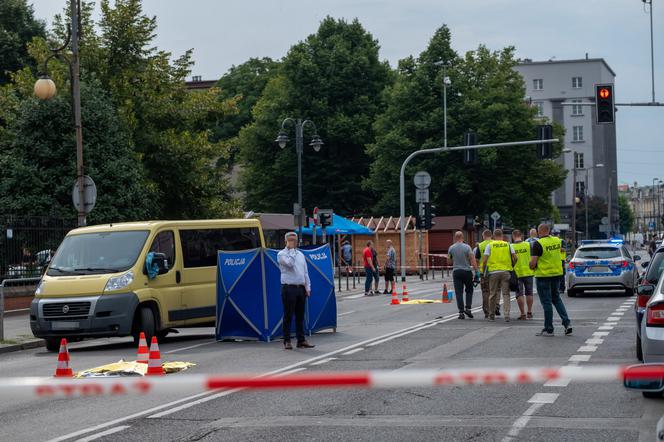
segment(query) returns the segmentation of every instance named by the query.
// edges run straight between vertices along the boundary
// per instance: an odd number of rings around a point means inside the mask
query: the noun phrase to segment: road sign
[[[649,230],[654,230],[655,228],[655,223],[651,221],[652,222],[649,222],[648,226]]]
[[[498,221],[501,217],[501,215],[496,211],[494,211],[490,216],[494,221]]]
[[[601,224],[606,225],[610,224],[609,223],[609,220],[607,216],[601,218]]]
[[[431,182],[431,177],[429,173],[425,171],[420,171],[415,174],[414,179],[414,185],[419,189],[425,189],[429,187]]]
[[[607,233],[611,231],[611,229],[609,225],[605,225],[603,224],[599,226],[599,231],[602,232]]]
[[[416,189],[416,202],[419,203],[428,203],[429,201],[429,189]]]
[[[96,203],[97,195],[96,185],[90,176],[84,176],[84,189],[85,207],[81,208],[79,180],[77,178],[72,190],[72,201],[74,206],[78,212],[82,212],[89,214],[93,209]]]

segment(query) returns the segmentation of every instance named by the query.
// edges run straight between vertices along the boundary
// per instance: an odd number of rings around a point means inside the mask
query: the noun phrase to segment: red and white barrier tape
[[[391,371],[324,372],[261,376],[251,375],[183,375],[171,377],[59,379],[30,377],[0,378],[0,397],[7,398],[62,398],[94,396],[109,396],[130,394],[179,393],[233,388],[250,389],[340,388],[391,389],[422,387],[426,388],[459,385],[508,385],[542,383],[561,378],[590,383],[622,382],[625,377],[629,379],[656,379],[664,377],[664,370],[661,365],[651,366],[646,364],[626,371],[623,366],[597,366],[589,367],[567,366],[559,368],[542,368],[468,369]]]

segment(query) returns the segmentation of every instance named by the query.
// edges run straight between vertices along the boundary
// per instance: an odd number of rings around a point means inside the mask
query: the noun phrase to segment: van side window
[[[180,235],[183,254],[183,262],[185,268],[207,267],[216,266],[217,262],[217,252],[220,250],[228,250],[226,251],[251,249],[259,247],[260,241],[259,233],[257,228],[227,228],[225,229],[214,229],[180,230]]]
[[[163,253],[166,257],[167,262],[169,270],[174,267],[175,263],[175,248],[174,231],[163,231],[158,234],[155,238],[150,248],[150,252]]]

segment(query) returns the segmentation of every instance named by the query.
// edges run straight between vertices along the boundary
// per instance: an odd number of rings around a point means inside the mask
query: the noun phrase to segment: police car
[[[580,293],[591,292],[623,291],[628,297],[633,295],[638,282],[638,271],[634,261],[641,259],[638,255],[632,256],[624,245],[622,240],[590,240],[582,241],[573,258],[568,264],[566,279],[568,290],[568,296],[573,297]]]

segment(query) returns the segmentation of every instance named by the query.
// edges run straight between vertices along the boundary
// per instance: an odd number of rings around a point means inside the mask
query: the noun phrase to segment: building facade
[[[634,214],[634,224],[633,229],[635,233],[640,233],[644,234],[662,232],[664,225],[662,218],[664,214],[664,184],[660,181],[651,185],[639,186],[636,182],[631,186],[623,184],[619,190],[620,194],[625,195]]]
[[[565,128],[564,147],[570,153],[563,153],[557,161],[569,171],[564,184],[552,194],[552,201],[559,209],[562,223],[571,223],[572,205],[575,197],[592,196],[600,197],[606,201],[611,211],[612,231],[618,231],[617,153],[615,124],[596,124],[595,93],[595,84],[614,83],[615,74],[603,58],[595,59],[586,58],[575,60],[559,60],[541,61],[523,60],[515,68],[524,78],[526,89],[526,99],[536,107],[543,120],[560,124]]]

